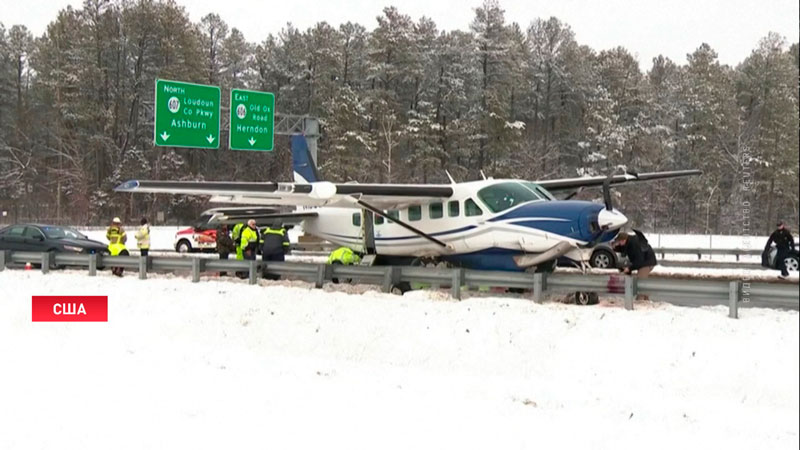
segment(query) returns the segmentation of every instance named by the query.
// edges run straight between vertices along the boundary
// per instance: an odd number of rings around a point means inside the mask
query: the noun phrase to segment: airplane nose
[[[616,210],[612,209],[604,209],[599,212],[598,217],[598,223],[601,228],[604,227],[610,230],[614,230],[622,228],[628,221],[628,220],[623,214]]]

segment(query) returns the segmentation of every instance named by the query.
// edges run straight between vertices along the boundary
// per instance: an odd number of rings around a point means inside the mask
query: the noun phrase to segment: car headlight
[[[63,246],[64,250],[76,252],[82,252],[84,249],[81,247],[72,246],[68,245],[65,245]]]

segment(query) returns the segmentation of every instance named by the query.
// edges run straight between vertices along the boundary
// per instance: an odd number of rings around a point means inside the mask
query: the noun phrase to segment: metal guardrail
[[[535,302],[543,302],[545,294],[585,292],[623,295],[625,309],[633,309],[634,299],[638,294],[652,296],[657,300],[685,306],[728,305],[730,317],[737,318],[739,306],[754,306],[800,310],[800,293],[797,284],[709,280],[692,280],[651,277],[639,280],[636,276],[528,273],[497,271],[486,271],[398,266],[353,266],[284,262],[273,262],[171,257],[106,256],[95,254],[45,253],[13,251],[0,251],[0,272],[10,264],[40,263],[43,274],[58,266],[86,267],[90,276],[95,276],[98,269],[106,267],[121,267],[137,271],[140,279],[146,279],[148,273],[156,271],[189,271],[193,282],[199,282],[202,273],[235,272],[246,272],[250,284],[257,284],[259,276],[280,276],[313,282],[318,289],[326,282],[337,280],[352,280],[361,284],[381,285],[383,292],[391,292],[401,283],[420,283],[449,289],[453,298],[460,299],[462,288],[496,287],[525,290]]]

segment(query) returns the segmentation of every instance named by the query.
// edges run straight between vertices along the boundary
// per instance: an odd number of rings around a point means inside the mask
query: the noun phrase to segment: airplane
[[[450,177],[451,184],[381,184],[335,183],[322,180],[311,157],[304,136],[292,136],[293,167],[295,182],[220,182],[129,180],[114,189],[119,192],[210,196],[210,202],[251,205],[255,208],[248,214],[222,208],[208,211],[211,223],[239,223],[252,218],[264,223],[300,223],[304,232],[364,254],[373,255],[374,264],[449,265],[473,269],[516,271],[552,271],[558,258],[564,257],[585,269],[594,246],[612,240],[629,220],[612,205],[610,186],[628,183],[700,175],[699,169],[533,181],[485,178],[477,181],[456,182]],[[604,204],[570,199],[579,190],[591,187],[603,187]],[[266,206],[291,206],[297,209],[289,212],[258,211]],[[571,192],[561,201],[550,192]]]

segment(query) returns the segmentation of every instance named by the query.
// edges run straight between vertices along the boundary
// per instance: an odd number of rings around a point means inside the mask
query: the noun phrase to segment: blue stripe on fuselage
[[[461,228],[432,233],[428,233],[428,236],[438,237],[461,232],[476,228],[476,225],[469,225]],[[409,239],[422,238],[424,237],[415,234],[410,236],[388,237],[382,237],[376,236],[374,240],[378,241],[406,240]],[[361,238],[357,236],[352,236],[342,235],[331,233],[324,233],[333,236],[346,239],[356,239],[360,240]]]

